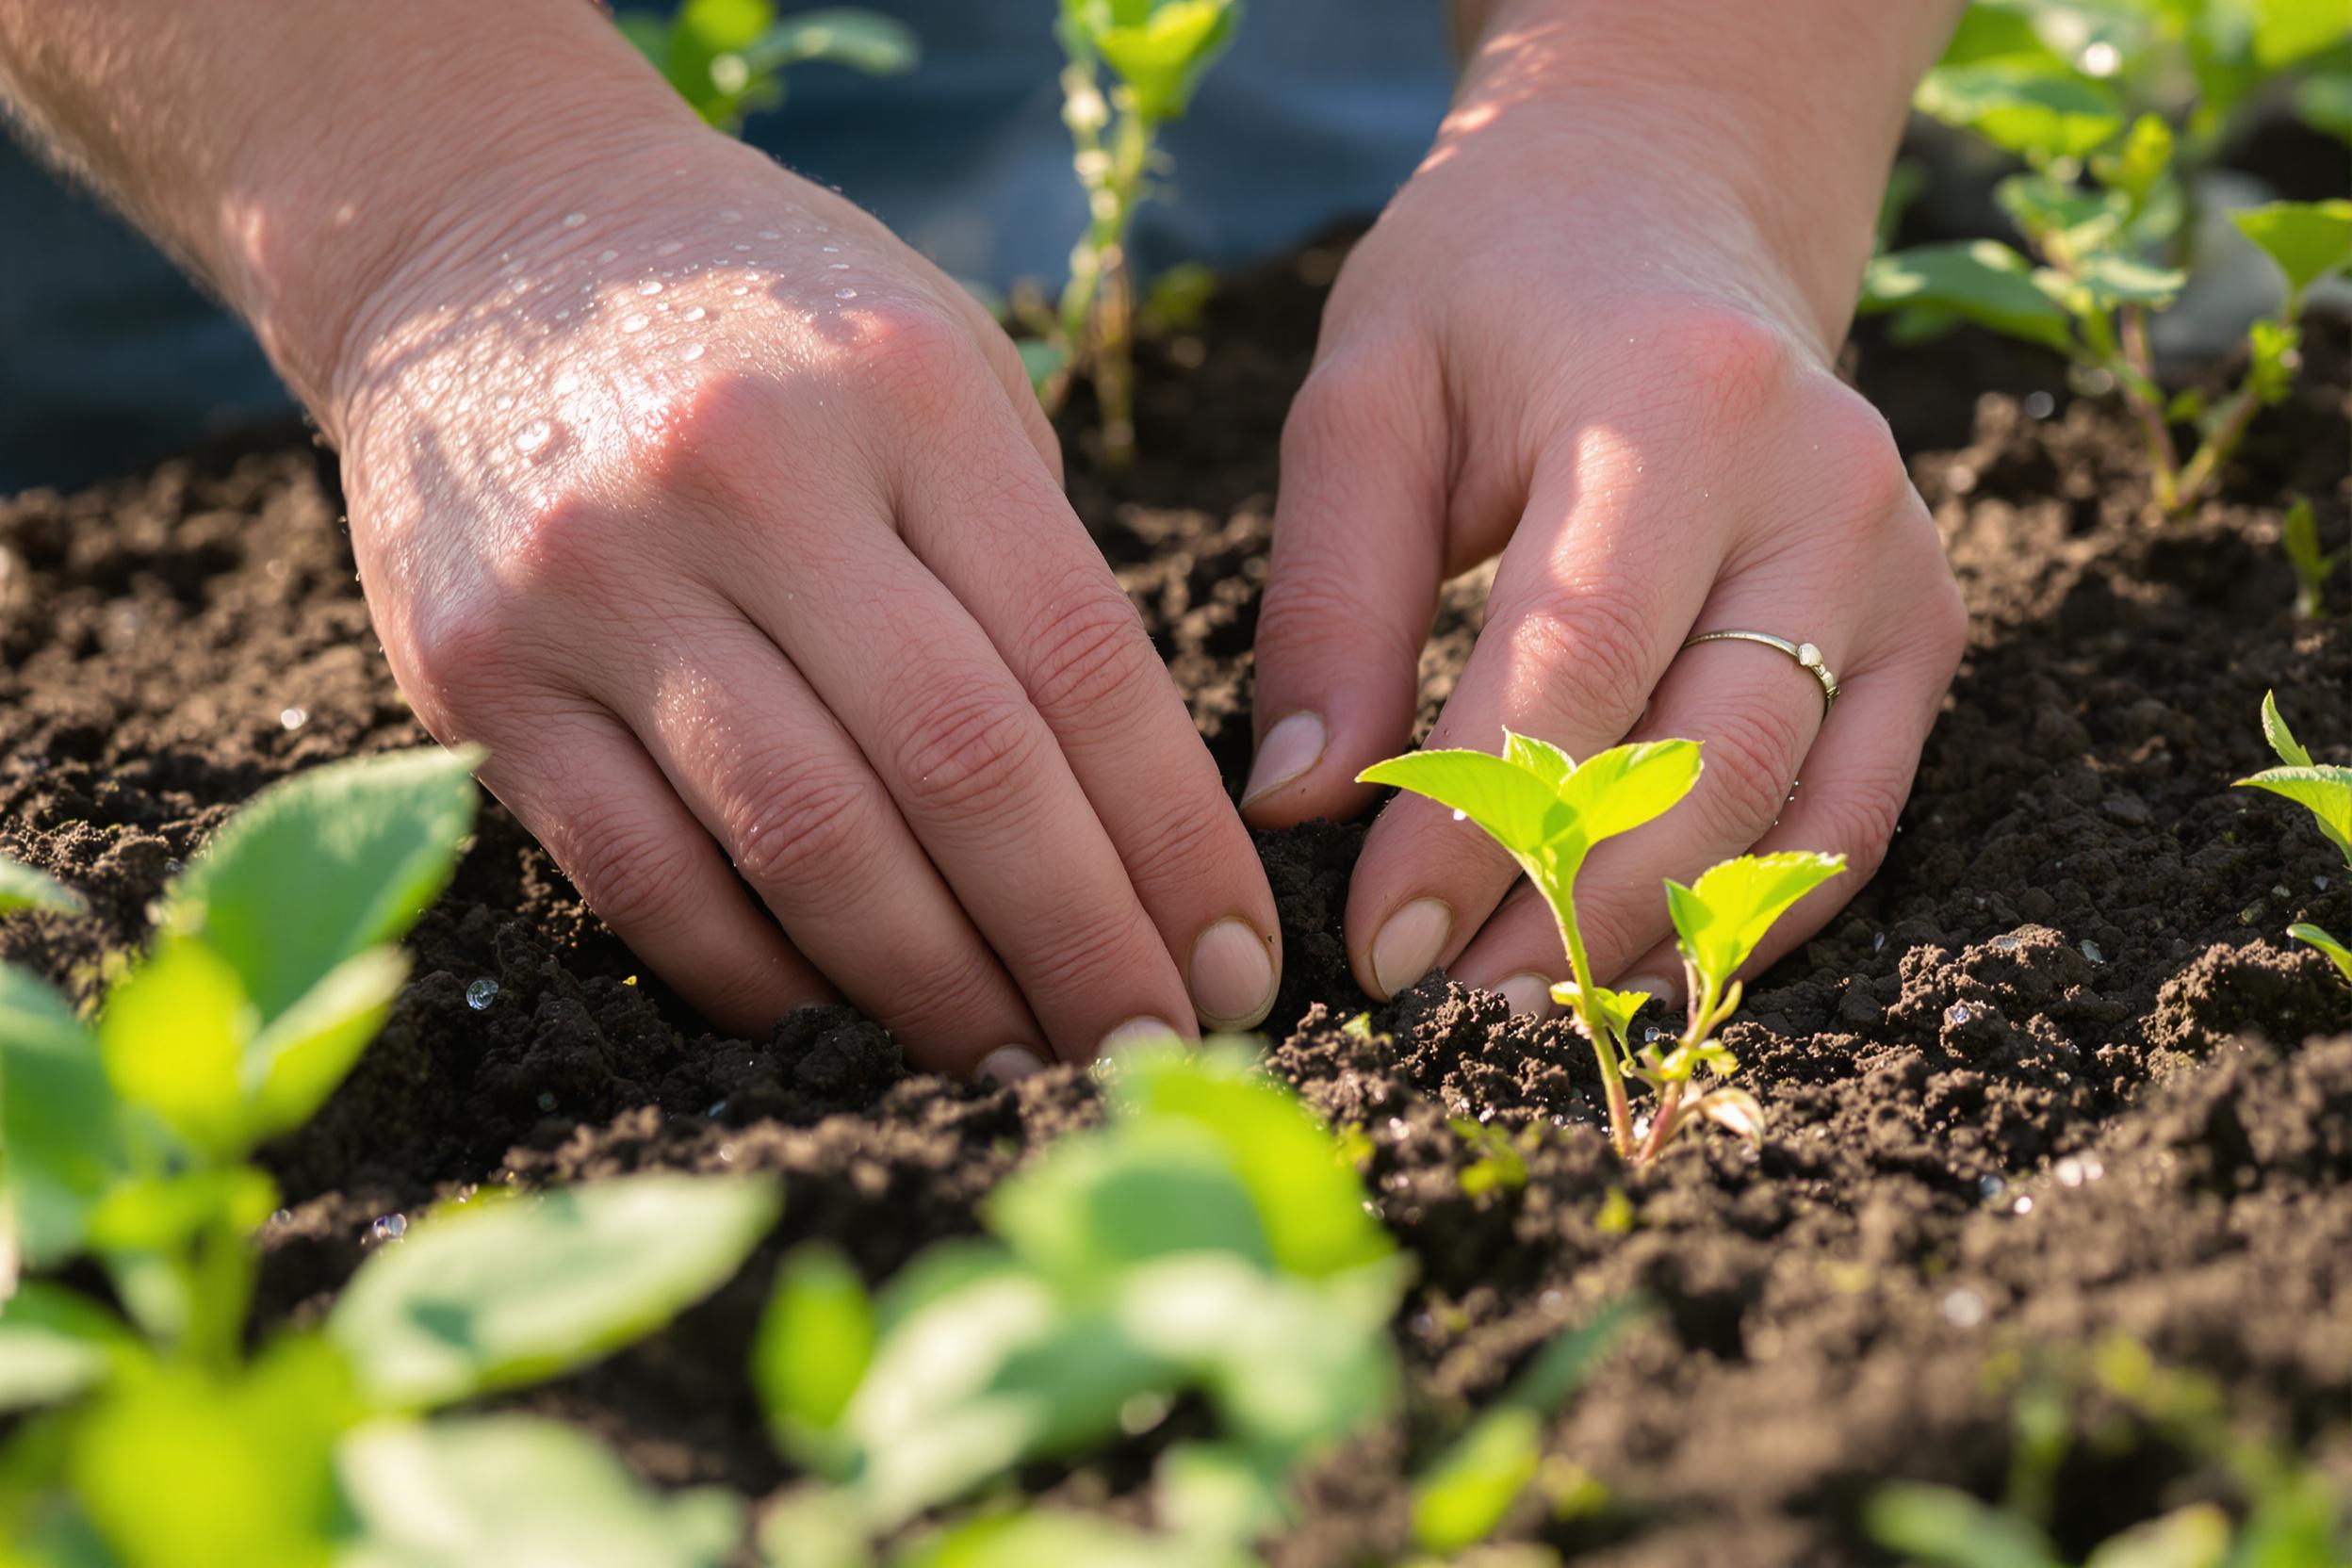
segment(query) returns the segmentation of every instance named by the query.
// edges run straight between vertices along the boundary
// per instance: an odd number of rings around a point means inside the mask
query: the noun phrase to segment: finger
[[[919,1068],[969,1075],[991,1060],[991,1075],[1042,1062],[1043,1035],[1012,984],[923,851],[854,742],[775,647],[727,605],[724,615],[664,645],[639,639],[606,700],[627,717],[679,795],[803,954],[861,1009],[889,1027]]]
[[[1243,793],[1243,813],[1260,827],[1288,825],[1315,816],[1345,817],[1362,808],[1373,792],[1353,781],[1362,769],[1401,748],[1410,734],[1417,694],[1419,658],[1431,626],[1443,567],[1447,449],[1442,377],[1417,346],[1348,351],[1319,363],[1295,399],[1282,433],[1281,482],[1268,576],[1255,638],[1255,757]]]
[[[743,574],[726,589],[786,655],[858,743],[917,839],[981,934],[1004,963],[1061,1059],[1085,1062],[1118,1029],[1189,1032],[1190,1004],[1176,969],[1136,897],[1115,850],[1048,727],[982,630],[881,518],[861,526],[779,531],[775,567]]]
[[[1594,434],[1576,452],[1555,451],[1538,468],[1525,518],[1496,574],[1487,625],[1428,743],[1495,751],[1505,727],[1553,743],[1578,759],[1613,744],[1631,727],[1698,612],[1722,559],[1723,520],[1711,512],[1677,516],[1682,492],[1661,500],[1641,478],[1641,450]],[[1389,997],[1462,952],[1518,876],[1514,862],[1478,829],[1429,800],[1404,794],[1373,825],[1350,887],[1347,923],[1351,963],[1359,982],[1375,997]]]
[[[1197,1017],[1212,1028],[1241,1029],[1258,1024],[1272,1007],[1280,973],[1280,928],[1262,864],[1222,786],[1217,768],[1130,601],[1049,475],[1010,441],[1011,432],[983,423],[972,433],[972,449],[914,477],[901,526],[908,545],[979,624],[1052,732],[1168,953],[1181,963]]]
[[[796,1007],[837,1000],[837,993],[752,902],[708,834],[681,804],[635,739],[609,712],[582,708],[538,733],[496,740],[481,778],[563,866],[589,906],[658,975],[713,1022],[744,1037],[760,1038]]]

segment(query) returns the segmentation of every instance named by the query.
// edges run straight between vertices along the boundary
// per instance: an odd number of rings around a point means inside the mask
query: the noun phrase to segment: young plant
[[[1866,272],[1861,311],[1898,312],[1898,334],[1916,336],[1963,319],[2062,353],[2089,387],[2116,387],[2142,429],[2159,512],[2171,516],[2190,510],[2211,494],[2256,413],[2284,398],[2297,368],[2303,303],[2313,283],[2352,264],[2352,202],[2274,203],[2230,215],[2235,227],[2278,264],[2285,284],[2281,309],[2247,329],[2247,368],[2238,385],[2212,405],[2195,392],[2166,399],[2148,345],[2148,318],[2171,304],[2189,274],[2162,261],[2182,234],[2193,190],[2177,165],[2208,156],[2229,110],[2264,80],[2339,45],[2349,30],[2340,7],[2261,7],[2263,21],[2251,31],[2213,28],[2207,17],[2170,30],[2125,7],[2075,17],[2089,35],[2056,49],[2057,8],[2015,3],[1974,7],[1943,61],[1920,85],[1916,106],[2022,159],[2027,169],[2001,181],[1994,192],[2034,259],[1994,238],[1921,247],[1874,257]],[[2159,83],[2194,80],[2192,99],[2133,113],[2131,98],[2152,102]],[[2174,427],[2191,426],[2196,438],[2184,458]]]
[[[2262,710],[2262,732],[2282,764],[2236,781],[2233,787],[2251,787],[2276,793],[2304,806],[2311,814],[2322,835],[2344,857],[2347,870],[2352,872],[2352,768],[2314,763],[2307,750],[2296,741],[2278,709],[2274,693],[2266,693]],[[2314,923],[2299,923],[2287,928],[2289,935],[2322,951],[2348,981],[2352,979],[2352,950]]]
[[[2282,521],[2281,547],[2298,580],[2295,612],[2301,619],[2318,619],[2324,614],[2325,590],[2330,579],[2344,563],[2347,551],[2326,551],[2320,541],[2314,510],[2309,498],[2297,498],[2289,507]]]
[[[1239,0],[1062,0],[1055,31],[1069,62],[1062,73],[1063,118],[1074,145],[1073,169],[1086,196],[1090,219],[1070,254],[1069,277],[1053,312],[1031,311],[1032,334],[1019,345],[1048,412],[1058,409],[1076,375],[1089,379],[1099,405],[1102,459],[1115,466],[1132,460],[1134,449],[1132,341],[1135,303],[1128,244],[1136,211],[1152,193],[1151,177],[1168,166],[1154,141],[1161,127],[1182,118],[1200,81],[1231,41],[1241,9]],[[1199,272],[1187,270],[1170,292],[1171,309],[1198,291]],[[1106,93],[1102,77],[1106,67],[1113,80]]]
[[[1691,1009],[1684,1032],[1662,1051],[1655,1041],[1636,1047],[1630,1031],[1647,994],[1611,990],[1595,983],[1576,915],[1575,879],[1596,844],[1648,823],[1674,807],[1697,781],[1702,765],[1698,743],[1674,740],[1615,747],[1577,764],[1550,743],[1506,731],[1503,755],[1444,749],[1413,753],[1376,764],[1360,775],[1361,781],[1393,786],[1430,798],[1483,829],[1511,855],[1554,912],[1574,979],[1553,988],[1592,1044],[1602,1075],[1612,1142],[1621,1157],[1639,1164],[1658,1156],[1693,1112],[1752,1138],[1761,1135],[1763,1114],[1753,1097],[1728,1084],[1737,1061],[1713,1037],[1740,1001],[1737,974],[1775,920],[1803,896],[1843,869],[1842,858],[1798,852],[1733,858],[1708,871],[1691,887],[1667,883],[1669,907],[1684,959]],[[1628,1075],[1652,1086],[1657,1100],[1646,1126],[1636,1126],[1624,1083]]]
[[[575,1430],[516,1416],[418,1422],[416,1413],[561,1371],[644,1333],[730,1275],[775,1217],[776,1194],[762,1184],[651,1175],[535,1198],[481,1196],[372,1255],[318,1330],[284,1330],[249,1350],[257,1255],[252,1240],[279,1200],[251,1151],[311,1117],[377,1032],[407,972],[396,942],[447,882],[476,809],[472,753],[378,757],[322,768],[271,788],[228,823],[165,895],[156,940],[88,1022],[37,977],[0,966],[0,1215],[9,1268],[0,1313],[0,1407],[19,1417],[0,1465],[0,1557],[12,1563],[191,1568],[225,1563],[507,1563],[528,1547],[547,1561],[716,1568],[741,1538],[739,1510],[723,1497],[656,1498],[629,1483],[616,1461]],[[106,1296],[40,1277],[80,1260]]]
[[[783,72],[799,63],[826,60],[879,76],[909,71],[919,61],[919,48],[912,31],[890,17],[861,8],[825,8],[777,18],[772,0],[686,0],[669,20],[652,11],[624,11],[615,18],[619,27],[708,124],[738,137],[749,113],[779,107],[784,101]]]

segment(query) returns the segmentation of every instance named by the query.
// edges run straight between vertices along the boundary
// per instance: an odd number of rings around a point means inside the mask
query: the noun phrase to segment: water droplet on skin
[[[533,420],[522,427],[514,435],[514,444],[515,450],[527,456],[536,452],[547,445],[553,433],[552,427],[546,420]]]
[[[698,321],[704,318],[707,313],[705,307],[698,305],[690,307],[682,313],[682,319],[689,321]]]
[[[681,242],[672,240],[663,242],[656,247],[654,253],[657,257],[667,257],[680,253],[684,248]]]
[[[821,247],[822,253],[831,254],[840,253],[841,247],[834,245],[827,245]]]
[[[579,212],[567,214],[562,220],[563,227],[566,229],[577,229],[584,225],[587,220],[586,214]]]
[[[612,249],[607,249],[599,253],[597,259],[598,263],[609,264],[619,257],[619,251]]]
[[[561,321],[569,319],[572,313],[568,308],[555,312],[554,319]]]
[[[659,280],[647,279],[639,286],[637,292],[641,297],[653,297],[662,292],[662,285]]]
[[[479,1012],[487,1009],[498,996],[501,988],[496,980],[488,977],[476,979],[466,988],[466,998],[468,1007]]]
[[[307,722],[308,715],[305,710],[298,706],[290,706],[281,710],[279,721],[282,727],[289,731],[299,728]]]
[[[620,329],[625,334],[633,334],[644,330],[649,323],[649,318],[643,314],[633,314],[621,320]]]
[[[678,357],[682,360],[690,362],[697,360],[702,357],[705,351],[704,345],[697,343],[690,343],[681,347],[678,351]]]
[[[837,262],[829,264],[827,270],[849,270],[849,264]]]
[[[551,385],[554,392],[559,395],[568,395],[577,390],[580,384],[580,378],[577,373],[567,370],[557,376]]]
[[[730,294],[735,297],[743,297],[747,295],[749,291],[746,286],[738,285],[731,287]]]
[[[739,243],[730,247],[734,253],[748,253],[752,248],[749,244]]]
[[[757,237],[762,240],[774,241],[780,238],[781,235],[778,231],[772,229],[762,229],[758,231]]]
[[[502,395],[494,400],[494,408],[498,411],[503,412],[512,408],[514,400],[511,395]]]
[[[721,209],[717,216],[720,221],[726,223],[734,223],[742,220],[743,215],[739,210],[731,209]]]
[[[843,288],[836,291],[834,297],[838,300],[850,300],[857,297],[857,290],[849,288]]]

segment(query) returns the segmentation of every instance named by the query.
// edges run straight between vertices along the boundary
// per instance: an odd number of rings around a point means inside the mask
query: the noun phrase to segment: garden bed
[[[2262,419],[2218,502],[2179,526],[2149,526],[2132,436],[2112,406],[2074,400],[2034,361],[1979,338],[1857,355],[1856,379],[1889,414],[1945,537],[1972,611],[1971,646],[1885,869],[1821,937],[1765,978],[1727,1037],[1772,1119],[1759,1154],[1717,1135],[1628,1176],[1595,1124],[1592,1056],[1564,1023],[1511,1021],[1496,999],[1430,981],[1345,1035],[1366,1002],[1349,980],[1338,929],[1359,825],[1260,835],[1283,920],[1287,972],[1268,1030],[1276,1070],[1370,1141],[1366,1183],[1420,1273],[1396,1325],[1413,1378],[1405,1416],[1311,1477],[1303,1522],[1269,1554],[1282,1565],[1390,1560],[1407,1544],[1403,1475],[1452,1411],[1494,1393],[1525,1349],[1637,1288],[1658,1305],[1552,1429],[1551,1446],[1601,1479],[1608,1505],[1562,1521],[1530,1505],[1515,1530],[1612,1565],[1874,1561],[1855,1521],[1873,1480],[1909,1475],[1997,1494],[2011,1459],[2008,1397],[1989,1371],[2030,1346],[2061,1359],[2118,1332],[2218,1381],[2237,1420],[2287,1440],[2352,1489],[2352,1007],[2323,958],[2281,935],[2295,919],[2352,928],[2343,868],[2297,808],[2226,786],[2268,762],[2255,713],[2269,688],[2322,760],[2345,760],[2352,655],[2339,586],[2328,621],[2299,622],[2278,535],[2285,498],[2311,496],[2331,546],[2346,532],[2346,326],[2322,320],[2294,400]],[[764,1041],[710,1036],[589,913],[536,844],[493,808],[449,893],[416,929],[417,972],[383,1038],[316,1121],[269,1152],[289,1205],[265,1231],[267,1312],[313,1316],[388,1224],[470,1183],[559,1181],[646,1168],[782,1171],[789,1201],[779,1235],[739,1281],[649,1343],[523,1398],[612,1438],[645,1476],[768,1493],[784,1480],[742,1370],[776,1249],[823,1234],[879,1279],[932,1240],[974,1230],[974,1201],[1042,1140],[1096,1114],[1089,1078],[1061,1070],[995,1092],[907,1076],[889,1037],[843,1008],[798,1016]],[[172,870],[246,796],[300,766],[423,740],[375,645],[340,528],[332,458],[287,432],[82,494],[0,499],[0,845],[88,893],[96,918],[12,917],[0,954],[91,996]],[[1231,785],[1248,766],[1249,651],[1268,533],[1277,433],[1336,256],[1318,249],[1229,287],[1199,335],[1148,351],[1139,396],[1140,466],[1109,477],[1072,451],[1072,494],[1143,612]],[[2077,1449],[2061,1486],[2057,1536],[2071,1553],[2196,1490],[2192,1460],[2157,1443]],[[1095,1464],[1026,1476],[1059,1502],[1125,1511],[1160,1433]],[[1477,627],[1477,580],[1452,586],[1424,667],[1424,720],[1449,691]],[[1531,1129],[1525,1184],[1464,1194],[1484,1148],[1449,1120]]]

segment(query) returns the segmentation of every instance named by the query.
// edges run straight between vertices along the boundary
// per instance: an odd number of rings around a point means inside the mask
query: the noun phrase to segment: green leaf
[[[1628,1037],[1632,1022],[1641,1009],[1656,1000],[1649,992],[1638,990],[1620,991],[1595,985],[1592,993],[1592,1005],[1617,1037]],[[1578,1004],[1579,988],[1571,981],[1554,984],[1550,988],[1553,999],[1561,1005],[1582,1011]]]
[[[127,1165],[118,1102],[107,1077],[97,1039],[73,1014],[62,997],[44,983],[16,969],[0,964],[0,1141],[9,1224],[24,1263],[37,1268],[51,1266],[80,1250],[90,1212]]]
[[[1232,0],[1156,0],[1145,21],[1102,26],[1094,33],[1092,46],[1134,93],[1136,110],[1150,123],[1182,117],[1201,77],[1231,42],[1239,8]]]
[[[1876,1544],[1935,1568],[2064,1568],[2047,1539],[2026,1520],[1987,1506],[1967,1494],[1944,1487],[1896,1481],[1880,1487],[1864,1505],[1865,1530]]]
[[[2125,127],[2125,111],[2116,94],[2105,86],[2074,74],[2012,59],[1997,59],[1932,70],[1915,93],[1914,104],[1920,111],[1948,124],[1972,131],[2001,149],[2043,161],[2083,156],[2111,139]]]
[[[359,1270],[329,1315],[326,1331],[349,1358],[368,1396],[381,1408],[421,1408],[539,1380],[608,1353],[651,1331],[727,1280],[774,1224],[781,1197],[767,1181],[645,1174],[564,1188],[482,1209],[449,1212],[414,1228],[401,1242],[380,1250]]]
[[[2344,553],[2325,551],[2320,541],[2314,509],[2309,498],[2298,497],[2288,508],[2281,522],[2281,547],[2298,580],[2296,612],[2305,618],[2316,618],[2324,610],[2324,590],[2329,579],[2343,563]],[[2275,716],[2275,704],[2266,695],[2264,723],[2267,733]],[[2308,763],[2309,758],[2281,756],[2290,764]]]
[[[367,949],[335,968],[244,1047],[241,1075],[250,1099],[243,1118],[246,1137],[257,1141],[305,1123],[346,1075],[379,1032],[408,973],[408,959],[394,947]]]
[[[1561,1407],[1586,1378],[1596,1362],[1613,1348],[1625,1331],[1650,1310],[1639,1296],[1621,1298],[1605,1304],[1581,1325],[1555,1335],[1509,1386],[1502,1400],[1547,1416]]]
[[[2093,159],[2093,174],[2101,184],[2138,202],[2144,202],[2170,171],[2175,144],[2172,130],[2164,119],[2154,114],[2143,114],[2134,120],[2127,136],[2114,151]]]
[[[2035,282],[2030,262],[2010,248],[1989,239],[1919,247],[1873,258],[1866,268],[1859,310],[1866,314],[1926,305],[1940,309],[1990,330],[2071,354],[2073,346],[2067,312]]]
[[[2236,781],[2234,787],[2252,787],[2267,791],[2302,804],[2312,815],[2322,834],[2344,855],[2348,868],[2352,866],[2352,768],[2328,765],[2276,767]]]
[[[1238,1548],[1273,1533],[1287,1521],[1286,1491],[1291,1480],[1282,1458],[1237,1443],[1185,1442],[1169,1446],[1153,1469],[1152,1486],[1155,1515],[1198,1544],[1229,1543]]]
[[[1560,748],[1542,740],[1515,733],[1506,728],[1504,760],[1537,776],[1557,792],[1576,767],[1574,760]]]
[[[1699,744],[1684,739],[1615,746],[1578,763],[1559,790],[1561,800],[1576,813],[1576,833],[1588,846],[1647,824],[1678,804],[1695,784],[1704,766]]]
[[[2295,112],[2311,126],[2348,142],[2352,142],[2352,72],[2322,72],[2310,74],[2294,87]]]
[[[1483,1415],[1413,1484],[1412,1517],[1415,1541],[1426,1551],[1450,1555],[1487,1540],[1535,1475],[1541,1459],[1542,1419],[1530,1410],[1506,1406]]]
[[[1554,788],[1542,777],[1502,757],[1467,749],[1434,749],[1412,753],[1374,764],[1357,776],[1360,782],[1396,787],[1436,801],[1478,825],[1514,856],[1527,857],[1572,826],[1572,814]]]
[[[2084,1560],[2083,1568],[2220,1568],[2230,1556],[2232,1529],[2230,1515],[2215,1503],[2192,1504],[2129,1528],[2101,1544]]]
[[[2352,981],[2352,948],[2338,940],[2318,925],[2308,923],[2298,923],[2287,927],[2287,934],[2292,938],[2315,947],[2332,962],[2347,981]]]
[[[62,1287],[37,1281],[22,1283],[0,1309],[0,1411],[17,1412],[58,1402],[93,1389],[139,1353],[138,1342],[118,1317],[86,1298]]]
[[[2261,711],[2262,725],[2265,739],[2283,764],[2291,767],[2309,768],[2314,765],[2310,754],[2295,739],[2276,702],[2275,690],[2266,690]]]
[[[338,1447],[335,1465],[355,1523],[355,1536],[336,1558],[338,1568],[514,1568],[517,1564],[562,1564],[565,1568],[717,1568],[732,1560],[743,1528],[742,1504],[715,1487],[662,1495],[641,1484],[611,1451],[573,1426],[519,1414],[500,1414],[434,1422],[382,1421],[357,1429]]]
[[[761,76],[805,61],[826,61],[875,75],[898,74],[913,68],[920,60],[920,46],[913,31],[891,17],[860,8],[832,8],[786,16],[741,52],[753,76]]]
[[[189,1144],[216,1159],[234,1159],[244,1148],[244,1091],[240,1081],[245,1046],[253,1029],[253,1011],[237,972],[204,942],[168,935],[110,995],[100,1020],[99,1039],[107,1077],[122,1101],[152,1111]]]
[[[367,950],[400,938],[446,884],[474,815],[479,792],[469,776],[482,755],[472,748],[396,753],[329,764],[271,786],[233,817],[172,889],[163,920],[167,931],[201,939],[236,971],[266,1026],[342,963]]]
[[[2186,270],[2154,267],[2129,255],[2112,252],[2099,252],[2078,257],[2073,270],[2072,280],[2086,291],[2095,307],[2109,308],[2127,303],[2146,304],[2161,309],[2170,304],[2187,280]]]
[[[741,50],[751,45],[775,24],[775,8],[770,0],[687,0],[678,9],[673,26],[675,36],[706,55]]]
[[[2231,222],[2278,266],[2286,280],[2290,300],[2297,300],[2320,278],[2352,265],[2352,200],[2338,199],[2310,203],[2276,202],[2230,213]]]
[[[1805,852],[1781,852],[1758,856],[1741,856],[1713,866],[1689,887],[1670,880],[1666,883],[1670,915],[1676,930],[1678,947],[1710,987],[1727,986],[1776,921],[1798,901],[1844,869],[1844,857]]]
[[[2070,257],[2096,250],[2112,242],[2129,217],[2132,202],[2120,190],[2085,190],[2071,182],[2035,172],[2007,176],[1994,186],[1994,200],[2033,243],[2046,253]]]
[[[2352,31],[2352,23],[2340,0],[2255,0],[2252,48],[2255,62],[2266,72],[2277,72],[2342,43]]]
[[[185,1168],[130,1177],[116,1184],[89,1217],[89,1243],[93,1250],[109,1254],[178,1252],[205,1231],[223,1225],[240,1233],[257,1229],[279,1204],[279,1189],[267,1172],[245,1165]]]
[[[1083,1286],[1145,1259],[1193,1251],[1225,1251],[1271,1267],[1274,1254],[1252,1194],[1233,1170],[1218,1139],[1206,1129],[1169,1121],[1150,1123],[1063,1139],[1048,1158],[1004,1183],[982,1205],[986,1222],[1023,1262],[1051,1277]]]
[[[671,27],[667,19],[654,12],[629,9],[617,11],[612,19],[616,28],[656,69],[667,75],[670,55]]]
[[[41,872],[5,857],[0,857],[0,915],[29,908],[72,915],[88,913],[87,902],[79,895]]]
[[[1101,1517],[1049,1510],[1031,1510],[963,1523],[895,1558],[892,1568],[1248,1568],[1253,1560],[1233,1550],[1176,1537],[1152,1535]]]
[[[1255,1074],[1256,1055],[1247,1045],[1214,1040],[1196,1054],[1174,1049],[1128,1058],[1113,1090],[1121,1117],[1188,1123],[1217,1140],[1231,1170],[1251,1196],[1275,1267],[1312,1279],[1389,1257],[1395,1247],[1387,1232],[1365,1210],[1363,1184],[1333,1136],[1292,1094]]]
[[[771,1424],[785,1432],[795,1429],[819,1434],[835,1429],[873,1359],[876,1334],[874,1308],[861,1279],[839,1250],[820,1242],[797,1248],[781,1266],[754,1346],[754,1377]]]

